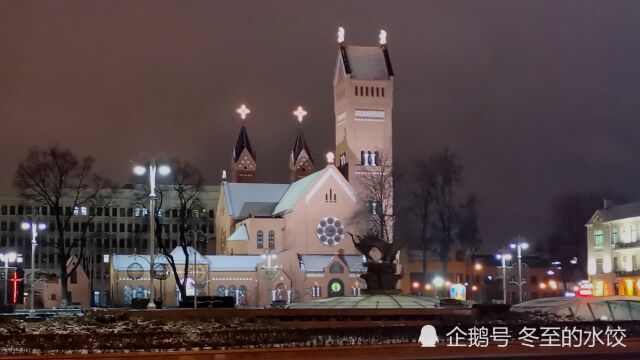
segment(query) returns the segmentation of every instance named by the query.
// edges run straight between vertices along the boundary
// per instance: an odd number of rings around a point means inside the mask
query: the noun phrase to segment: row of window
[[[73,208],[69,207],[64,207],[64,215],[70,215],[73,211],[73,215],[88,216],[135,217],[147,216],[149,211],[145,208],[105,207],[96,208],[83,206],[77,206]],[[0,208],[0,215],[33,215],[37,214],[46,216],[55,214],[51,207],[43,206],[28,206],[2,205]],[[214,211],[205,209],[192,209],[192,217],[205,217],[214,218]],[[179,209],[158,209],[159,216],[174,217],[176,218],[181,216]],[[62,213],[63,207],[58,208],[59,213]]]
[[[92,223],[75,223],[68,224],[65,230],[66,231],[78,232],[87,230],[91,233],[96,232],[100,233],[103,232],[125,232],[144,233],[148,231],[148,224],[140,223]],[[0,222],[0,231],[16,231],[18,228],[16,222]],[[165,233],[179,233],[179,224],[162,224]],[[205,232],[213,233],[213,222],[209,222],[209,226],[205,225],[201,225],[199,229]],[[55,222],[50,222],[47,227],[50,233],[56,231],[56,226]]]
[[[385,89],[384,87],[362,86],[355,86],[354,90],[355,94],[355,96],[362,96],[381,97],[385,97]]]
[[[629,226],[623,226],[619,228],[613,228],[611,234],[611,244],[614,245],[618,244],[619,242],[626,243],[631,243],[639,241],[638,234],[638,230],[637,225],[631,225]],[[594,247],[600,247],[604,246],[604,230],[600,229],[593,229]],[[620,235],[618,232],[620,229]]]
[[[257,248],[260,249],[264,249],[264,234],[262,230],[258,230],[256,236]],[[275,248],[275,232],[271,229],[268,234],[268,249],[270,250],[274,250]]]

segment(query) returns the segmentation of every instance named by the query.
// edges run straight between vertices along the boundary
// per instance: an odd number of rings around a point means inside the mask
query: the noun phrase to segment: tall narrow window
[[[612,245],[616,245],[618,241],[618,234],[617,229],[613,229],[612,232],[612,236],[611,241]]]
[[[358,87],[356,87],[358,86],[354,87],[355,91],[355,96],[356,96],[360,95],[358,93]]]
[[[382,97],[385,97],[385,89],[384,86],[381,90]]]
[[[379,97],[379,87],[376,87],[376,97]]]
[[[365,96],[369,96],[369,87],[365,87]]]
[[[270,250],[274,250],[275,248],[275,233],[272,229],[270,232],[269,230],[268,245]]]
[[[361,165],[365,165],[365,151],[361,151]]]
[[[602,247],[604,243],[604,234],[603,230],[594,230],[593,234],[594,236],[594,246],[597,247]]]
[[[631,237],[630,242],[634,242],[637,241],[637,226],[635,225],[631,225]]]
[[[260,249],[264,248],[263,243],[263,230],[262,232],[261,230],[257,232],[257,248]]]

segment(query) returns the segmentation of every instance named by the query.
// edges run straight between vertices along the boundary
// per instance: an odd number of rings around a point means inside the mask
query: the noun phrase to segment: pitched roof
[[[640,217],[640,202],[634,202],[636,203],[631,203],[616,205],[614,205],[606,209],[598,209],[594,215],[598,215],[602,220],[607,221],[617,220],[622,219],[634,217]]]
[[[252,211],[259,210],[260,216],[265,216],[265,212],[270,207],[266,204],[277,204],[290,186],[290,184],[271,184],[249,183],[228,183],[223,183],[223,187],[228,213],[235,219],[243,219],[248,217],[250,209]]]
[[[341,44],[341,57],[346,73],[351,75],[355,79],[364,79],[385,80],[393,76],[393,72],[388,52],[386,46],[379,47],[375,46],[358,46]]]
[[[194,263],[194,257],[198,264],[203,264],[207,262],[205,256],[196,251],[193,247],[189,246],[187,248],[187,253],[189,256],[189,263]],[[186,259],[184,252],[181,246],[176,246],[170,254],[173,258],[174,262],[177,263],[184,264]]]
[[[314,272],[322,272],[334,259],[337,260],[339,256],[333,255],[300,255],[301,265],[305,271]],[[341,256],[345,261],[349,269],[349,272],[365,272],[362,262],[363,259],[361,255],[345,255]]]
[[[312,163],[314,163],[311,153],[301,128],[296,138],[291,152],[293,163],[295,164],[303,150],[304,150]]]
[[[245,224],[243,224],[235,230],[227,239],[229,241],[245,241],[249,240],[249,237],[247,229]]]
[[[301,179],[292,183],[276,206],[273,211],[273,215],[281,214],[290,211],[307,192],[325,170],[320,170]]]
[[[236,144],[233,150],[233,162],[237,162],[239,157],[245,148],[249,151],[254,160],[256,159],[255,153],[251,145],[245,125],[243,124],[241,128],[237,139]]]
[[[213,271],[255,271],[258,264],[259,264],[265,260],[259,255],[206,255],[207,258],[210,264],[210,269]]]

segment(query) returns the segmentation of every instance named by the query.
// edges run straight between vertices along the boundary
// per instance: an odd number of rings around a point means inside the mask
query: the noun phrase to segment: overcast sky
[[[252,111],[246,124],[258,158],[260,182],[287,181],[288,154],[295,136],[296,122],[290,112],[300,103],[309,111],[304,131],[318,162],[334,145],[332,81],[337,52],[336,27],[345,26],[347,44],[376,45],[380,28],[388,31],[388,45],[395,72],[394,161],[403,171],[410,171],[414,160],[449,145],[459,156],[465,168],[465,187],[479,196],[480,227],[488,251],[519,233],[536,241],[546,234],[550,201],[562,193],[580,191],[614,191],[636,200],[640,194],[640,127],[637,122],[640,111],[640,2],[634,1],[102,1],[17,1],[0,3],[0,143],[1,185],[9,185],[16,165],[32,145],[59,144],[96,157],[99,169],[122,183],[128,180],[128,161],[153,155],[182,158],[200,167],[210,183],[218,182],[221,170],[227,168],[240,123],[234,109],[245,102]]]

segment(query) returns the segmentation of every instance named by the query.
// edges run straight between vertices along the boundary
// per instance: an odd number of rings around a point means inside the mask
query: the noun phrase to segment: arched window
[[[228,296],[231,296],[235,298],[236,296],[236,287],[234,285],[230,285],[232,286],[229,286],[228,291]]]
[[[336,261],[334,262],[333,262],[329,268],[329,273],[336,274],[340,274],[344,272],[344,267],[340,262]]]
[[[379,152],[377,151],[375,151],[374,156],[375,156],[374,161],[375,159],[374,163],[375,165],[380,166],[381,164],[380,158],[379,156]]]
[[[356,96],[360,95],[358,93],[358,87],[357,86],[353,88],[355,88],[355,96]]]
[[[385,97],[385,88],[383,88],[385,87],[381,88],[381,93],[382,97]]]
[[[274,250],[275,248],[275,232],[272,230],[270,230],[268,236],[268,246],[270,250]]]
[[[217,288],[216,295],[219,296],[225,296],[225,286],[221,285]]]
[[[261,230],[257,232],[257,247],[258,249],[262,249],[263,247],[263,230],[262,232]]]
[[[134,292],[133,291],[133,287],[129,285],[125,285],[124,288],[124,301],[125,305],[130,305],[132,301]]]
[[[365,151],[361,151],[361,165],[365,165]]]

